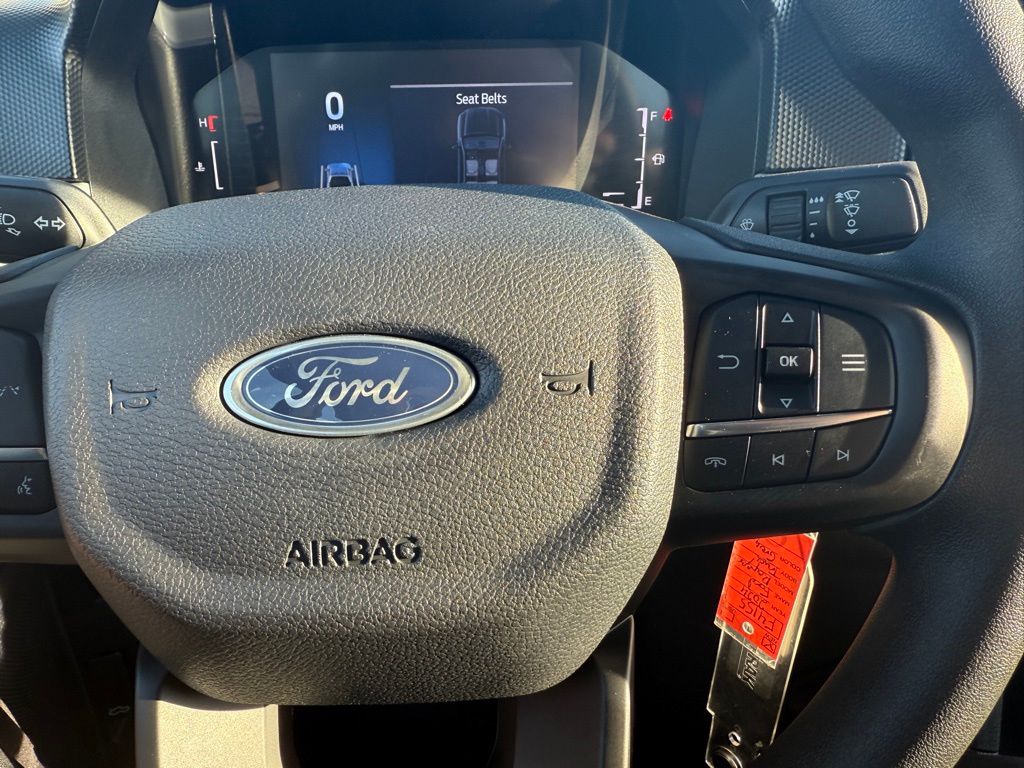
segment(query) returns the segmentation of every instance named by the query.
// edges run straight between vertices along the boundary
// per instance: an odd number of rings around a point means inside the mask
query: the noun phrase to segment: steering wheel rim
[[[1024,652],[1024,486],[1017,468],[1022,421],[1021,278],[1024,227],[1020,219],[1024,171],[1024,15],[1017,0],[973,0],[939,10],[925,0],[909,0],[895,8],[883,0],[854,5],[836,0],[820,0],[809,7],[823,35],[848,75],[909,141],[929,192],[929,225],[914,244],[897,253],[869,257],[797,245],[709,225],[693,225],[734,254],[802,264],[872,280],[932,298],[952,308],[961,321],[970,345],[972,401],[969,427],[955,467],[941,488],[902,513],[861,529],[890,547],[894,568],[871,618],[831,680],[761,759],[765,765],[823,764],[831,766],[953,764],[973,738]],[[688,536],[685,508],[673,521],[667,544],[678,543]],[[798,529],[776,518],[752,524],[747,533]],[[640,221],[671,252],[656,230],[676,225]]]
[[[864,257],[833,253],[829,263],[943,295],[964,318],[974,352],[972,423],[955,469],[940,493],[909,515],[864,529],[891,549],[894,563],[887,583],[863,631],[826,685],[758,762],[768,766],[953,765],[974,738],[1024,654],[1024,490],[1019,473],[1022,363],[1021,255],[1024,247],[1024,53],[1024,12],[1016,0],[981,0],[941,6],[918,0],[895,5],[879,0],[858,4],[821,0],[808,6],[821,32],[847,75],[901,132],[911,147],[929,193],[929,225],[915,243],[895,254]]]

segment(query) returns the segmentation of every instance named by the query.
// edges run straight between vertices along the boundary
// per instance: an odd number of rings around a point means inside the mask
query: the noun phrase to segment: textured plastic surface
[[[758,170],[779,171],[831,167],[902,160],[906,152],[906,143],[897,130],[844,75],[813,25],[806,9],[812,0],[770,0],[776,11],[766,22],[763,30],[766,80],[770,87],[768,108],[762,118],[762,129],[767,141],[758,158]]]
[[[205,768],[279,768],[296,766],[287,731],[282,735],[282,716],[278,706],[230,705],[204,696],[189,688],[173,677],[144,649],[140,649],[136,670],[134,711],[136,739],[136,768],[179,768],[184,763],[200,764]]]
[[[57,292],[50,306],[46,366],[47,418],[51,465],[69,544],[85,571],[142,643],[186,683],[217,699],[267,703],[401,702],[518,695],[548,687],[575,671],[601,640],[631,595],[660,543],[671,503],[682,406],[680,279],[666,253],[612,207],[575,192],[524,188],[366,187],[224,200],[169,209],[134,223],[95,249]],[[464,358],[478,373],[478,394],[457,414],[417,429],[375,437],[327,440],[272,433],[236,419],[220,402],[220,383],[237,361],[283,342],[339,332],[398,334],[441,346]],[[293,540],[416,535],[423,555],[416,565],[286,568]],[[111,415],[109,379],[118,387],[159,390],[153,406]],[[568,396],[549,392],[540,374],[579,372],[593,362],[593,387]]]
[[[0,134],[0,174],[66,178],[72,176],[65,91],[65,45],[70,29],[75,3],[71,0],[17,0],[0,5]]]

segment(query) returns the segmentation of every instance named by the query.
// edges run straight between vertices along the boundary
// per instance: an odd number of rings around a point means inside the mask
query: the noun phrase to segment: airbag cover
[[[181,206],[140,219],[94,250],[55,292],[47,324],[46,389],[48,446],[56,493],[69,545],[87,575],[143,644],[182,680],[205,694],[233,702],[307,704],[409,702],[520,695],[556,684],[583,663],[621,611],[659,546],[670,507],[682,409],[682,332],[680,279],[667,253],[612,208],[578,193],[535,188],[374,187],[282,193]],[[240,362],[280,345],[349,333],[396,337],[433,345],[470,365],[476,388],[462,409],[412,429],[353,437],[322,437],[275,432],[235,416],[221,399],[225,378]]]

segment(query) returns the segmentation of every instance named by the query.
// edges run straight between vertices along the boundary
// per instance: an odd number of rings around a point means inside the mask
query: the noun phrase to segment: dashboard
[[[536,184],[580,190],[600,200],[664,218],[711,218],[729,191],[760,173],[896,161],[905,157],[905,145],[888,123],[867,131],[873,112],[811,41],[795,6],[768,4],[756,12],[740,0],[647,0],[496,0],[483,6],[464,0],[429,3],[401,0],[386,4],[297,2],[254,4],[240,0],[162,0],[149,22],[147,43],[134,86],[168,204],[294,189],[391,184]],[[119,121],[103,123],[104,144],[89,147],[89,156],[101,158],[93,182],[97,195],[112,187],[115,202],[149,200],[146,207],[159,207],[150,175],[132,174],[123,159],[125,146],[138,143],[139,131]],[[817,112],[822,90],[835,95],[833,109]],[[873,135],[870,145],[849,139],[853,124],[857,135]],[[782,64],[799,59],[798,71]]]
[[[483,46],[477,41],[402,45],[282,47],[263,48],[241,57],[199,89],[193,100],[193,129],[199,150],[194,163],[198,198],[291,189],[379,184],[500,183],[545,185],[581,190],[610,203],[661,215],[671,215],[677,205],[683,120],[675,120],[678,107],[665,87],[608,48],[584,41],[503,41]]]
[[[759,412],[693,417],[682,494],[760,494],[787,515],[814,496],[799,483],[850,477],[814,463],[806,440],[825,446],[826,429],[715,435],[715,424],[893,409],[893,360],[903,355],[899,377],[915,391],[914,361],[930,348],[891,329],[919,329],[921,317],[883,307],[901,289],[880,279],[860,279],[883,261],[840,261],[856,268],[829,283],[797,259],[744,259],[758,234],[836,249],[882,254],[909,244],[926,225],[927,200],[908,144],[844,77],[797,0],[395,0],[385,3],[225,0],[107,0],[54,4],[41,18],[28,2],[0,18],[35,17],[52,38],[28,35],[23,22],[0,24],[0,59],[7,59],[0,124],[0,259],[10,278],[39,265],[62,269],[115,231],[164,208],[182,239],[209,234],[238,265],[260,255],[259,218],[291,204],[281,190],[320,189],[313,203],[334,205],[342,221],[378,193],[346,194],[345,186],[416,185],[434,194],[435,209],[421,220],[429,235],[461,235],[480,251],[500,240],[479,221],[480,207],[457,213],[442,185],[542,185],[582,191],[599,204],[623,206],[628,220],[654,232],[687,231],[671,255],[713,240],[719,247],[696,260],[684,284],[688,357],[709,362],[693,381],[745,376],[741,401]],[[24,515],[5,517],[0,546],[52,548],[62,535],[51,497],[23,490],[49,480],[22,474],[11,492]],[[214,272],[196,271],[171,247],[150,260],[112,276],[112,292],[139,296],[133,274],[161,270],[173,298],[201,297]],[[128,368],[107,382],[111,417],[121,426],[154,403],[160,382]],[[825,380],[867,373],[869,356],[873,375],[888,376],[883,401],[868,408],[826,402]],[[647,698],[637,742],[655,751],[678,722],[679,706],[652,706]],[[165,324],[123,311],[121,340],[137,348],[140,333],[160,343]],[[43,310],[9,303],[8,329],[42,339]],[[861,433],[868,456],[898,433],[884,414]],[[360,253],[344,233],[324,228],[299,242]],[[756,345],[704,354],[704,337],[756,339]],[[873,341],[856,348],[831,341],[860,321]],[[768,444],[791,439],[811,464],[790,464]],[[236,323],[229,301],[250,295],[237,291],[208,311],[218,322]],[[703,744],[705,698],[688,722],[702,726],[679,742]],[[708,402],[732,393],[726,385],[697,387]],[[196,201],[253,195],[227,205],[187,206]],[[690,516],[717,512],[709,501],[687,505]],[[864,304],[881,326],[843,309]],[[665,690],[651,673],[637,690]],[[837,443],[834,462],[850,462],[850,450]],[[703,693],[706,668],[700,680],[676,688]],[[395,273],[383,258],[370,279]],[[955,368],[958,355],[925,355]],[[295,231],[284,222],[279,240],[290,244]],[[39,354],[26,355],[25,369],[39,370]],[[295,253],[296,263],[312,264],[308,247]],[[239,285],[283,285],[262,276]],[[501,318],[528,316],[510,303]],[[191,322],[175,302],[167,316]],[[361,215],[372,224],[378,211],[364,204]],[[46,445],[40,419],[34,445]],[[463,195],[511,201],[509,195]],[[228,212],[203,219],[202,210]]]
[[[616,0],[496,0],[483,6],[466,0],[446,0],[438,4],[399,0],[386,4],[296,2],[253,5],[239,0],[166,0],[158,4],[137,80],[138,105],[152,141],[170,204],[281,190],[393,184],[532,184],[579,190],[605,202],[673,220],[689,213],[706,216],[729,188],[750,177],[755,160],[760,77],[758,55],[738,26],[758,23],[744,15],[730,19],[732,0],[713,3],[667,0],[633,3]],[[714,100],[707,99],[710,82],[728,71],[739,87],[717,88]],[[696,154],[702,130],[709,131],[721,149]],[[118,187],[139,182],[121,178]]]
[[[165,206],[219,197],[311,187],[382,184],[507,183],[547,184],[582,190],[598,199],[666,218],[706,219],[769,230],[767,216],[737,216],[729,192],[759,175],[897,162],[909,157],[903,138],[845,78],[813,27],[803,3],[784,0],[496,0],[483,4],[469,0],[393,0],[389,3],[223,0],[149,0],[99,13],[87,67],[77,66],[85,40],[73,35],[71,6],[51,17],[53,41],[34,44],[10,25],[6,53],[13,71],[32,66],[31,88],[15,77],[0,84],[5,103],[0,122],[7,140],[0,149],[0,173],[83,182],[116,228]],[[789,226],[810,241],[814,221]]]

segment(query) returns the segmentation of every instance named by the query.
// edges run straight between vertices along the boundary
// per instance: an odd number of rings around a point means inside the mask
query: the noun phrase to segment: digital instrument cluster
[[[330,47],[264,48],[242,57],[197,92],[193,101],[196,156],[192,167],[199,198],[303,188],[426,183],[537,184],[582,190],[608,202],[664,216],[675,216],[678,200],[682,125],[668,90],[611,51],[594,43],[539,43],[487,47],[464,44],[380,48]]]

